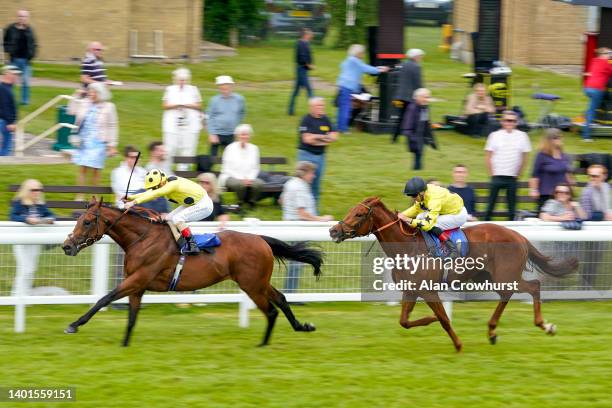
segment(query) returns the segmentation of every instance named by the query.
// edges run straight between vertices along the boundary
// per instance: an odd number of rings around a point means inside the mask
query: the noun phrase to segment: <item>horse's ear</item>
[[[99,201],[99,206],[101,207],[103,203],[103,197],[102,195]]]

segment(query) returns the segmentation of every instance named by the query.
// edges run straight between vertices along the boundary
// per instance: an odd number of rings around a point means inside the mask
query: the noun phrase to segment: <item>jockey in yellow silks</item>
[[[433,184],[426,184],[422,178],[418,177],[414,177],[406,183],[404,191],[405,195],[415,198],[414,204],[409,208],[398,215],[399,218],[408,223],[414,228],[418,228],[424,231],[428,231],[436,235],[449,251],[449,256],[453,257],[457,256],[457,248],[445,231],[461,227],[468,220],[468,214],[461,197],[457,194],[451,192],[447,189]]]
[[[173,176],[167,177],[161,169],[152,169],[146,174],[144,187],[148,191],[128,196],[125,205],[126,209],[138,204],[153,200],[160,197],[165,197],[170,201],[180,205],[165,216],[169,226],[180,248],[186,243],[187,247],[185,254],[197,254],[199,250],[186,223],[202,220],[213,212],[213,202],[204,189],[198,184],[185,178]]]

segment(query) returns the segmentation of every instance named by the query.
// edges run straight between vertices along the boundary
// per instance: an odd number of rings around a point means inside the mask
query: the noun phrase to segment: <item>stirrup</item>
[[[200,250],[196,244],[192,241],[187,241],[185,245],[181,249],[181,253],[185,255],[192,255],[199,254]]]

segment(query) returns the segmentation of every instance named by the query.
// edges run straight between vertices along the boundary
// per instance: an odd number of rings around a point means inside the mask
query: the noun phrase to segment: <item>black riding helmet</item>
[[[426,182],[420,177],[412,177],[406,184],[404,190],[404,194],[408,196],[415,197],[420,193],[425,191],[427,188]]]

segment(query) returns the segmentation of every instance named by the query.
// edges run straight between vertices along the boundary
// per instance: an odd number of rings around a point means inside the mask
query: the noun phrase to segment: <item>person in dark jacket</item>
[[[294,89],[290,99],[288,114],[291,116],[295,114],[295,100],[299,93],[301,88],[305,88],[308,99],[314,95],[309,80],[308,71],[314,69],[312,54],[310,47],[310,42],[313,37],[313,32],[308,28],[301,28],[301,38],[296,43],[295,53],[296,71],[296,77]]]
[[[394,100],[394,105],[400,108],[400,121],[392,137],[392,143],[396,142],[401,132],[401,125],[403,117],[407,109],[409,104],[412,100],[414,92],[418,89],[423,87],[422,73],[420,65],[425,54],[421,49],[409,49],[406,54],[408,59],[401,67],[399,77],[399,85]]]
[[[476,205],[476,196],[474,188],[470,186],[466,182],[469,174],[467,166],[460,164],[454,166],[452,173],[452,183],[448,186],[448,190],[459,195],[463,199],[464,205],[468,213],[468,221],[477,221],[475,203]]]
[[[37,42],[32,28],[29,23],[29,11],[20,9],[17,13],[17,21],[11,24],[6,27],[3,41],[5,52],[9,54],[10,58],[10,63],[18,68],[22,72],[21,83],[21,104],[25,105],[29,105],[30,91],[29,82],[32,74],[31,61],[36,55]]]
[[[407,137],[408,147],[410,152],[414,153],[415,160],[413,169],[418,170],[422,169],[422,155],[425,145],[429,145],[435,149],[437,148],[431,128],[430,121],[428,104],[431,97],[431,92],[425,88],[419,88],[414,93],[413,103],[410,103],[404,116],[402,122],[401,133]]]
[[[11,153],[12,141],[12,133],[16,130],[17,112],[13,91],[13,85],[17,80],[20,73],[16,66],[8,65],[2,68],[2,75],[0,78],[0,134],[2,137],[0,148],[0,156],[6,156]]]

